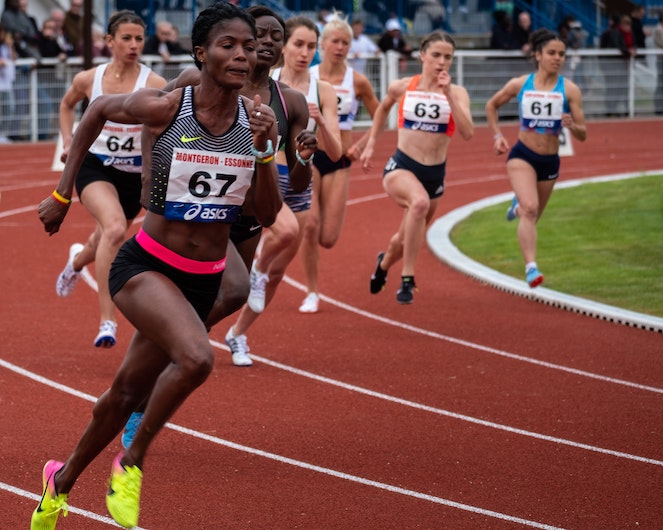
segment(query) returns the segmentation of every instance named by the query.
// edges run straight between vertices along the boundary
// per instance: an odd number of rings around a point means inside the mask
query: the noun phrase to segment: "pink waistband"
[[[219,261],[199,261],[187,258],[180,255],[167,248],[159,243],[150,236],[141,228],[135,238],[141,247],[150,254],[171,266],[184,272],[195,274],[214,274],[222,272],[225,268],[226,257]]]

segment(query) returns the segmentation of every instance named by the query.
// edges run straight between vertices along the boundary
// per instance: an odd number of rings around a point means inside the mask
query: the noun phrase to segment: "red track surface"
[[[146,462],[140,526],[152,529],[338,528],[349,529],[566,527],[580,529],[663,527],[663,340],[660,334],[593,319],[509,295],[476,282],[439,263],[427,249],[422,250],[417,267],[418,292],[413,306],[399,306],[395,300],[399,267],[393,268],[385,292],[373,297],[367,291],[375,256],[399,224],[401,213],[382,193],[381,166],[396,145],[393,133],[385,133],[374,174],[365,176],[355,167],[345,228],[337,248],[323,252],[319,284],[326,301],[315,316],[296,312],[304,293],[284,282],[274,302],[250,332],[249,341],[257,361],[249,370],[232,367],[227,350],[219,349],[216,370],[171,421],[189,431],[166,429],[156,440]],[[37,219],[36,204],[51,191],[59,176],[49,171],[54,145],[1,146],[0,271],[3,289],[0,311],[0,433],[0,528],[26,528],[40,491],[40,469],[47,458],[66,458],[90,418],[92,396],[98,396],[109,384],[128,344],[131,326],[120,319],[118,347],[97,351],[91,344],[98,322],[96,294],[82,283],[69,299],[58,299],[53,287],[72,242],[84,240],[92,226],[88,213],[76,203],[60,233],[49,239]],[[562,179],[663,168],[660,146],[663,122],[657,121],[590,123],[587,144],[574,143],[576,156],[562,160]],[[508,190],[503,159],[492,156],[489,131],[480,127],[470,143],[455,138],[448,164],[448,186],[439,214],[472,201]],[[58,529],[107,528],[104,494],[112,457],[120,446],[118,439],[81,477],[70,497],[71,506],[88,511],[59,519]],[[222,344],[228,324],[221,323],[210,335]],[[304,280],[297,260],[288,273],[294,281]]]

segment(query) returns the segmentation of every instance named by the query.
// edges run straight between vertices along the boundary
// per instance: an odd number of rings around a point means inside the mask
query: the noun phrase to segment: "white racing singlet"
[[[142,124],[124,124],[108,121],[104,125],[103,130],[89,149],[103,164],[128,173],[140,173],[142,168],[141,141]],[[109,62],[98,66],[95,72],[91,94],[90,102],[103,94],[102,81],[105,70]],[[140,72],[132,92],[144,87],[151,71],[148,67],[140,64]]]

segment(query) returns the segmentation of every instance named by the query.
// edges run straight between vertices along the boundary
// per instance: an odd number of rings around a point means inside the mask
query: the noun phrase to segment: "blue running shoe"
[[[517,218],[516,209],[518,205],[518,201],[516,197],[514,196],[512,200],[511,204],[506,213],[506,217],[507,221],[512,221]]]
[[[543,283],[544,277],[542,273],[535,267],[533,267],[526,272],[526,280],[528,284],[532,289]]]
[[[141,421],[142,421],[143,413],[139,412],[132,413],[125,426],[124,432],[121,438],[122,446],[126,449],[128,449],[132,442],[134,438],[139,426]]]

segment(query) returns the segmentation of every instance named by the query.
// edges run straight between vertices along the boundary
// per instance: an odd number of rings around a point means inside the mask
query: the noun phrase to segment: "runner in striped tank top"
[[[247,332],[273,298],[289,264],[296,255],[302,235],[302,230],[311,206],[311,185],[302,191],[293,189],[288,175],[289,161],[279,157],[279,185],[284,200],[284,204],[273,226],[264,233],[251,273],[251,292],[236,321],[226,334],[226,341],[233,354],[233,358],[242,358],[242,353],[248,354]],[[273,72],[273,78],[306,96],[310,117],[306,129],[315,131],[320,148],[326,149],[336,160],[342,155],[338,126],[334,91],[329,83],[312,81],[307,70],[317,47],[317,28],[311,20],[305,17],[294,17],[286,21],[283,51],[283,67]],[[300,151],[296,164],[309,167],[314,156],[312,151]]]
[[[145,413],[132,444],[113,459],[106,502],[110,514],[119,525],[128,528],[138,525],[144,459],[153,439],[189,396],[207,379],[214,367],[215,355],[204,323],[216,299],[225,266],[231,224],[236,220],[249,188],[254,185],[254,201],[266,225],[272,224],[282,203],[277,184],[277,171],[274,156],[278,133],[274,113],[257,95],[251,100],[239,94],[256,63],[256,32],[254,19],[242,9],[229,3],[216,3],[200,12],[192,28],[194,59],[201,72],[201,85],[167,92],[148,88],[129,95],[101,96],[88,107],[77,130],[62,177],[54,193],[39,205],[39,215],[49,235],[58,231],[67,212],[75,175],[87,150],[107,120],[143,124],[143,152],[146,177],[151,176],[148,191],[144,196],[148,210],[138,234],[123,244],[111,267],[109,285],[115,304],[137,330],[109,389],[95,402],[93,416],[72,454],[63,462],[50,460],[43,469],[44,493],[32,517],[31,529],[55,528],[60,510],[66,510],[68,496],[81,472],[116,438],[131,413],[147,398]]]
[[[285,22],[270,9],[263,6],[252,6],[247,11],[256,19],[257,37],[257,64],[241,93],[246,96],[260,95],[273,108],[278,124],[279,144],[276,156],[280,189],[285,202],[274,222],[265,233],[250,192],[243,207],[241,217],[232,225],[227,268],[218,297],[206,323],[209,327],[241,308],[242,312],[237,323],[247,322],[247,328],[270,301],[276,287],[282,278],[289,259],[284,265],[280,255],[288,251],[298,236],[299,228],[294,212],[306,208],[310,201],[311,165],[310,160],[317,147],[317,139],[314,131],[306,128],[309,124],[308,106],[304,95],[269,76],[271,68],[280,60],[284,43]],[[237,331],[237,324],[228,330],[226,341],[231,350],[232,363],[237,366],[252,366],[246,335]],[[183,71],[176,81],[169,83],[166,88],[199,83],[201,75],[196,68]],[[264,237],[259,255],[254,256],[262,233]],[[250,286],[248,301],[246,292]],[[246,274],[250,269],[250,279]]]

